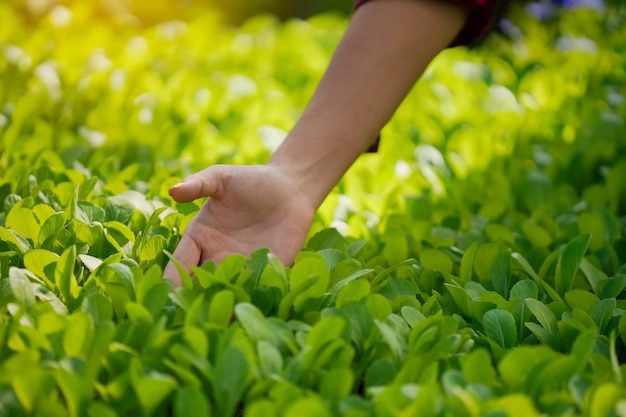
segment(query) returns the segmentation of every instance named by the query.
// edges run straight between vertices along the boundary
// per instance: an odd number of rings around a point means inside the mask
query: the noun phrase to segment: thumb
[[[169,189],[169,193],[172,198],[178,202],[183,203],[190,202],[196,199],[206,197],[216,196],[221,185],[222,177],[221,172],[215,165],[191,175]]]

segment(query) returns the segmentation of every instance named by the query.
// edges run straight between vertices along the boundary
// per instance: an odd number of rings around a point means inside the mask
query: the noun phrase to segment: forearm
[[[301,117],[280,147],[271,158],[269,164],[279,166],[309,195],[314,206],[318,206],[358,156],[370,146],[378,132],[390,118],[410,89],[434,57],[452,41],[463,25],[466,17],[462,9],[449,3],[432,0],[375,0],[367,3],[357,10],[324,75],[315,94]]]

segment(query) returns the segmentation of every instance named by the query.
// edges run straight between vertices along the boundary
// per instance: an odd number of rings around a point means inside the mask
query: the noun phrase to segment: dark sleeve
[[[511,0],[438,0],[445,1],[457,4],[467,10],[468,16],[466,23],[452,43],[451,42],[450,47],[459,46],[473,46],[480,42],[493,28],[501,17]],[[355,10],[369,0],[355,0],[354,10]]]

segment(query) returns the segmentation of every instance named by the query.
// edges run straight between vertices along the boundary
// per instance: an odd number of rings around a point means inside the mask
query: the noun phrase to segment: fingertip
[[[181,182],[178,183],[172,186],[168,189],[168,193],[171,197],[175,197],[175,196],[179,190],[183,187],[183,183]]]
[[[183,203],[190,202],[199,198],[216,196],[215,195],[219,190],[219,183],[221,175],[221,170],[216,166],[212,166],[204,170],[191,175],[173,186],[169,190],[169,195],[177,201]]]
[[[189,195],[191,191],[194,191],[190,188],[193,184],[189,181],[182,181],[169,188],[168,192],[170,196],[176,201],[182,203],[193,201],[196,197],[193,195]]]
[[[181,189],[184,187],[184,182],[182,181],[180,181],[169,188],[169,192],[171,193]]]

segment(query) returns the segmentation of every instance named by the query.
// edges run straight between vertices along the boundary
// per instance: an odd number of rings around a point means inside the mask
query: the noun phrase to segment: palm
[[[215,166],[190,177],[180,189],[172,190],[172,196],[179,201],[188,201],[205,196],[210,197],[190,223],[173,256],[187,269],[211,259],[219,262],[229,255],[235,253],[247,255],[259,248],[268,248],[284,263],[291,264],[298,251],[302,248],[315,211],[311,203],[297,187],[275,167],[261,166]],[[180,278],[171,264],[166,268],[165,275],[179,285]]]

